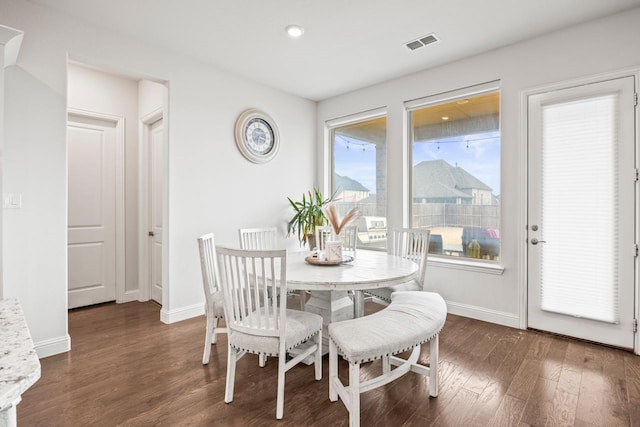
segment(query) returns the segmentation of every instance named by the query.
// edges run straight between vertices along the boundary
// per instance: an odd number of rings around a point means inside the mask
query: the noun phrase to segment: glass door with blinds
[[[635,269],[636,260],[635,239],[635,190],[636,180],[634,102],[634,77],[626,77],[533,95],[528,98],[528,327],[621,347],[633,348],[634,333]]]

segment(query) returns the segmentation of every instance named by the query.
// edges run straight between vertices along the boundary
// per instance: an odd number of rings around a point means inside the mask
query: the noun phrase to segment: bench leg
[[[383,374],[386,374],[390,372],[391,370],[391,361],[389,356],[383,356],[382,359],[382,370]]]
[[[438,364],[439,342],[439,334],[438,334],[430,340],[430,346],[429,369],[429,392],[430,396],[434,397],[438,396],[439,381],[438,376]]]
[[[359,427],[360,425],[360,364],[351,362],[349,364],[349,387],[350,401],[348,406],[349,414],[349,427]]]

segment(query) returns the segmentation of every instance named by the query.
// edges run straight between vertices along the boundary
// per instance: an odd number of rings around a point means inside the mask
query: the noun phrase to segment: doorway
[[[141,227],[145,227],[148,231],[146,240],[142,245],[140,266],[141,286],[148,287],[149,298],[161,305],[163,304],[163,276],[162,272],[163,258],[163,193],[164,159],[163,151],[164,143],[164,133],[163,110],[157,110],[142,119],[143,132],[142,141],[143,146],[141,164],[142,176],[141,174],[142,188],[146,189],[140,196],[144,199],[141,210]]]
[[[527,235],[528,327],[624,348],[634,348],[634,329],[636,250],[635,214],[637,173],[635,155],[635,77],[627,76],[536,93],[528,96],[528,206]]]
[[[154,151],[161,153],[166,143],[162,130],[162,119],[168,97],[166,85],[135,77],[112,73],[71,60],[68,65],[68,90],[67,99],[70,116],[68,124],[69,146],[69,291],[69,309],[114,300],[118,303],[154,299],[162,304],[162,290],[160,286],[152,296],[149,279],[140,280],[153,274],[156,283],[162,284],[162,258],[168,255],[162,251],[162,228],[155,227],[157,261],[153,265],[154,271],[148,269],[151,265],[146,261],[142,264],[142,252],[146,250],[148,229],[147,205],[150,194],[144,175],[148,170],[144,135],[145,126],[155,125],[152,133],[158,146]],[[153,169],[157,182],[164,183],[166,168],[160,158]],[[166,211],[161,198],[157,198],[155,225],[163,226],[162,216]],[[76,303],[71,293],[86,294],[99,291],[103,294],[100,298],[84,297]],[[103,242],[94,229],[98,224],[108,239]],[[153,114],[157,116],[153,122],[142,122]],[[102,285],[115,282],[115,289]],[[88,140],[85,144],[80,144],[81,138]],[[116,272],[112,272],[115,258]],[[95,205],[101,203],[100,212]],[[114,211],[116,220],[111,219]]]

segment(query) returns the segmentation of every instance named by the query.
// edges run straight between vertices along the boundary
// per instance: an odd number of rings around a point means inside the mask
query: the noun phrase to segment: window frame
[[[325,178],[323,186],[326,194],[333,194],[334,180],[334,141],[335,129],[340,127],[383,117],[388,121],[388,108],[384,106],[326,120],[324,127],[326,153],[328,154],[328,158],[324,161],[325,167]],[[388,140],[389,136],[388,127],[385,131],[385,144],[388,149]],[[358,249],[365,250],[386,250],[388,249],[367,248],[363,247]],[[385,174],[388,179],[388,161],[385,165]],[[388,215],[389,206],[387,196],[387,206],[385,206],[385,211]],[[387,229],[389,223],[387,217]]]
[[[406,171],[408,175],[405,198],[406,217],[410,226],[412,225],[413,213],[413,191],[414,185],[413,162],[413,145],[414,139],[413,112],[419,109],[431,106],[490,93],[497,92],[500,99],[499,121],[502,122],[502,95],[500,79],[488,82],[414,99],[404,102],[404,114],[406,118],[406,137],[405,145],[407,152]],[[502,274],[504,270],[501,264],[502,256],[497,260],[485,260],[462,257],[456,257],[447,255],[429,254],[429,263],[436,263],[440,266],[494,274]],[[502,210],[503,204],[501,200],[500,207],[500,229],[502,229]],[[500,241],[500,254],[502,251],[502,242],[503,238],[501,232]],[[500,178],[500,194],[502,194],[503,182]],[[500,125],[500,142],[502,146],[502,133]],[[500,164],[502,164],[502,147],[500,153]]]

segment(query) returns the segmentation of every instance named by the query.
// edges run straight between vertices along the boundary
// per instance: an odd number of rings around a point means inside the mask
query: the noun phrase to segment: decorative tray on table
[[[349,262],[353,261],[353,257],[349,255],[343,255],[342,260],[331,260],[331,261],[324,259],[320,259],[317,254],[313,254],[306,257],[305,260],[308,263],[314,265],[327,266],[338,265]]]

